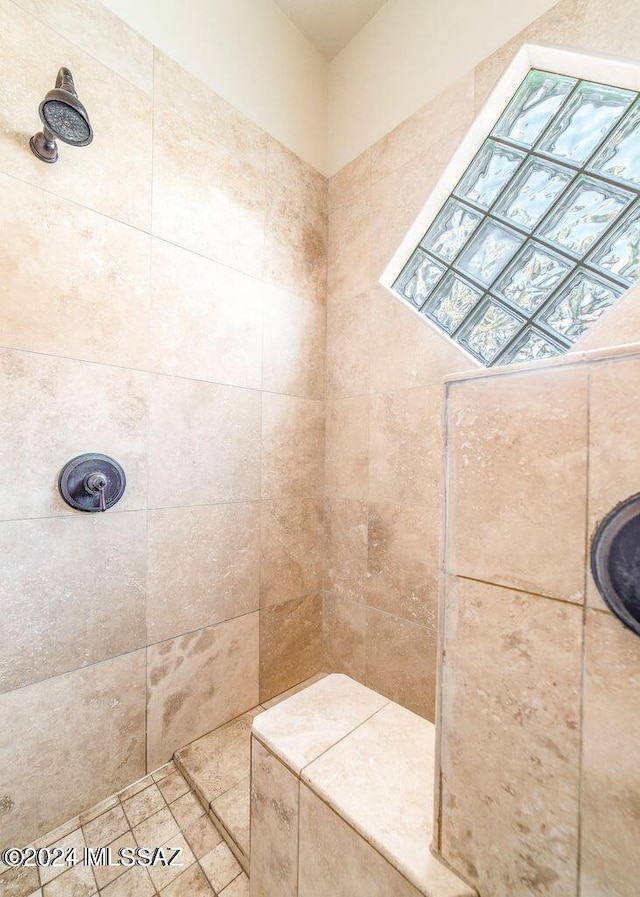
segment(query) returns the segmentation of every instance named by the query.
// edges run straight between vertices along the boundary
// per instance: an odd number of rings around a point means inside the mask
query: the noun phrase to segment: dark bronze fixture
[[[629,629],[640,636],[640,492],[619,504],[607,515],[599,526],[594,537],[591,548],[591,568],[593,577],[600,593],[611,610]]]
[[[53,163],[58,160],[57,138],[72,146],[87,146],[93,139],[93,132],[86,109],[78,98],[72,74],[68,68],[62,66],[58,73],[55,84],[55,88],[47,93],[39,108],[39,114],[44,126],[42,130],[30,138],[30,146],[34,154],[44,162]]]
[[[126,480],[124,471],[120,464],[106,455],[94,453],[86,453],[73,458],[63,468],[59,476],[59,490],[66,503],[76,510],[88,512],[103,512],[117,503],[125,492]]]

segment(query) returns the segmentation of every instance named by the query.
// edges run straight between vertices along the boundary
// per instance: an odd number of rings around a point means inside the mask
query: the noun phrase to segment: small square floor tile
[[[153,783],[150,787],[140,792],[136,795],[123,802],[123,808],[131,827],[134,827],[146,819],[152,816],[166,806],[165,801],[157,785]]]
[[[190,790],[189,785],[180,772],[176,771],[158,782],[158,787],[167,803],[169,804]]]
[[[222,837],[216,827],[206,815],[196,820],[184,829],[183,832],[196,858],[199,859],[211,851],[215,847],[222,842]]]
[[[191,823],[206,813],[205,809],[196,796],[192,792],[188,792],[170,804],[171,812],[182,830]]]
[[[222,842],[199,861],[211,885],[216,893],[220,892],[238,876],[242,871],[241,867],[225,843]]]

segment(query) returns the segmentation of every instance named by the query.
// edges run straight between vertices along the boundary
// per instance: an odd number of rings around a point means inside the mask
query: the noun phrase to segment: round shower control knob
[[[71,459],[63,468],[59,476],[59,490],[66,503],[76,510],[87,512],[96,512],[105,511],[117,503],[125,492],[126,480],[124,471],[120,464],[108,456],[95,453],[86,453]]]

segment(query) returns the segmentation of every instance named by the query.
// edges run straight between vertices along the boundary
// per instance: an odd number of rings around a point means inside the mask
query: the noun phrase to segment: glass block
[[[499,201],[496,206],[494,214],[509,220],[526,230],[532,230],[539,222],[555,200],[575,174],[570,170],[536,158],[531,156],[514,179],[509,189]]]
[[[442,281],[435,291],[427,306],[423,311],[443,329],[449,333],[453,332],[479,301],[482,293],[455,275],[451,272]]]
[[[640,205],[636,205],[609,237],[596,249],[589,258],[589,262],[597,266],[603,270],[619,277],[631,285],[640,277]]]
[[[606,142],[590,165],[590,170],[640,189],[640,102],[639,102]]]
[[[584,255],[607,228],[629,204],[633,197],[630,193],[594,180],[585,176],[579,176],[552,213],[543,224],[539,233],[550,241],[580,257]]]
[[[551,306],[543,311],[539,317],[540,321],[570,342],[575,342],[602,314],[622,294],[623,290],[580,269],[561,291]]]
[[[461,256],[457,266],[476,281],[488,286],[502,270],[522,244],[524,237],[487,219],[480,227]]]
[[[468,322],[456,337],[456,341],[467,348],[488,366],[503,347],[511,340],[523,323],[520,319],[493,301],[487,301],[472,320]]]
[[[635,93],[588,82],[582,82],[568,101],[565,107],[543,136],[538,148],[544,152],[579,166],[583,165],[605,136],[621,117],[635,98]]]
[[[467,199],[475,204],[484,208],[488,208],[508,182],[526,154],[499,144],[492,140],[487,140],[454,191],[459,196]]]
[[[445,268],[418,248],[412,256],[394,285],[394,290],[405,299],[417,308],[421,308],[436,284],[445,272]]]
[[[499,364],[512,364],[554,357],[563,354],[566,350],[552,342],[533,327],[528,327],[500,360]]]
[[[480,223],[482,216],[478,213],[464,206],[453,199],[449,199],[442,210],[438,215],[420,244],[424,248],[432,251],[445,261],[449,262],[455,257],[462,246]]]
[[[568,260],[563,259],[533,242],[529,242],[501,277],[494,287],[496,293],[529,314],[533,314],[551,294],[553,290],[567,274],[572,266]]]
[[[527,147],[531,147],[558,109],[576,82],[575,79],[535,70],[531,70],[528,74],[501,117],[493,132],[496,136],[500,136]]]

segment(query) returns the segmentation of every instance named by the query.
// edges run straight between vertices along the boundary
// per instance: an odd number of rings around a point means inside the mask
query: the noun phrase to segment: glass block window
[[[394,284],[394,291],[486,366],[521,362],[561,355],[640,277],[640,96],[635,92],[532,69],[420,242]]]

